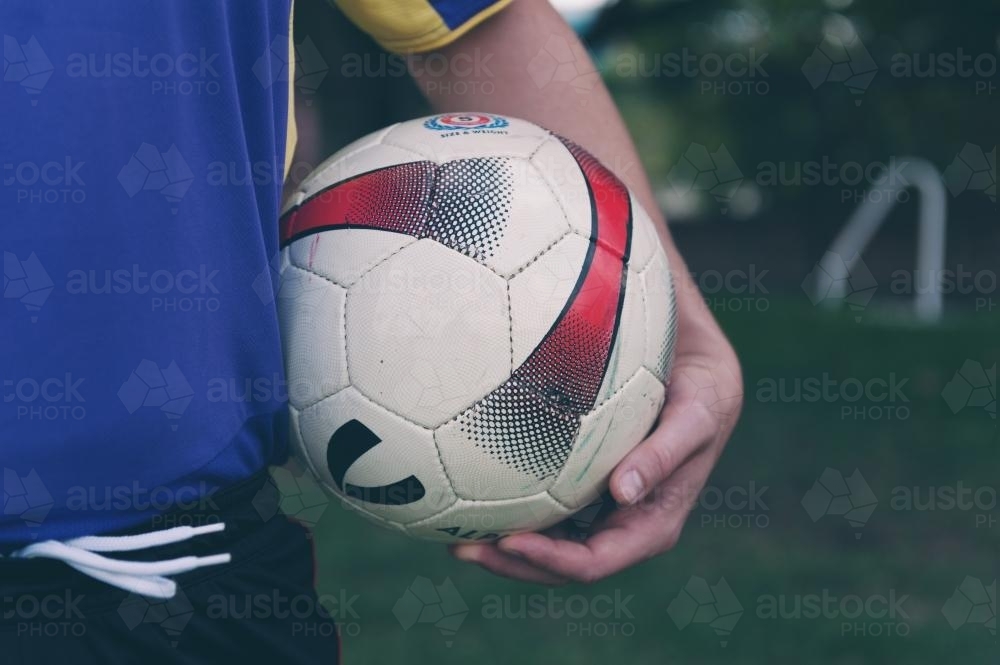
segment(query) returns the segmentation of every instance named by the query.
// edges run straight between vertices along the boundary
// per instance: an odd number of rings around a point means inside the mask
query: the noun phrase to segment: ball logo
[[[470,113],[448,114],[431,117],[424,122],[424,128],[439,131],[498,129],[509,127],[509,122],[505,117],[484,114]]]
[[[328,467],[338,488],[348,496],[361,501],[384,505],[403,505],[419,501],[425,494],[425,487],[416,477],[412,475],[388,485],[374,486],[358,486],[345,482],[347,471],[358,459],[381,442],[380,438],[368,427],[356,419],[352,419],[337,429],[329,440],[327,452]]]

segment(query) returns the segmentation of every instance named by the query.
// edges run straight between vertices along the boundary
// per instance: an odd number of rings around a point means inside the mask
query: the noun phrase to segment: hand
[[[610,488],[619,507],[597,524],[589,538],[582,542],[560,537],[558,528],[542,533],[527,533],[508,536],[493,544],[463,544],[452,547],[452,553],[461,560],[475,563],[501,576],[545,584],[562,584],[572,581],[592,583],[671,549],[676,544],[685,522],[736,424],[742,404],[743,394],[741,373],[736,355],[710,316],[708,331],[682,330],[668,387],[667,400],[655,430],[621,461],[611,476]]]

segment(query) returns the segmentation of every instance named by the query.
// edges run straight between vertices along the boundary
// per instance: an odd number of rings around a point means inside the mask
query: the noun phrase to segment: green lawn
[[[940,393],[968,358],[991,366],[1000,355],[1000,315],[978,315],[955,319],[950,326],[934,329],[876,324],[877,312],[866,312],[860,325],[848,314],[819,312],[797,299],[772,299],[766,313],[717,314],[743,358],[746,389],[744,416],[709,485],[722,494],[734,488],[766,488],[754,507],[703,505],[696,510],[676,551],[601,583],[557,589],[551,595],[556,609],[568,605],[581,619],[546,610],[541,618],[495,617],[498,598],[516,613],[526,598],[539,593],[542,608],[549,603],[547,589],[500,579],[451,559],[442,547],[411,541],[374,526],[331,503],[316,528],[321,594],[359,596],[343,622],[344,657],[347,663],[466,663],[470,662],[660,664],[834,664],[891,663],[952,665],[997,663],[996,637],[974,620],[954,630],[945,618],[964,619],[960,603],[941,610],[966,576],[995,584],[1000,529],[996,507],[946,510],[946,505],[909,509],[904,499],[915,489],[921,505],[932,490],[940,497],[959,485],[980,491],[980,501],[994,501],[1000,459],[996,421],[981,407],[967,407],[954,414]],[[431,623],[417,623],[405,631],[393,613],[393,606],[419,575],[439,585],[448,577],[470,611],[455,633],[446,635]],[[847,478],[857,470],[878,501],[864,525],[853,526],[841,515],[826,514],[814,522],[801,502],[827,466]],[[907,401],[762,401],[762,387],[784,381],[787,396],[796,381],[825,375],[843,385],[894,377]],[[698,576],[714,588],[724,578],[742,612],[729,635],[718,635],[710,625],[712,607],[695,610],[675,600],[685,587],[695,595]],[[823,595],[845,600],[848,614],[858,598],[870,608],[849,620],[825,611],[820,617],[768,618],[768,610],[783,597],[786,610],[794,610],[795,599]],[[881,613],[880,596],[899,599],[902,612]],[[618,616],[605,614],[616,594],[624,601]],[[695,619],[680,628],[674,617]]]

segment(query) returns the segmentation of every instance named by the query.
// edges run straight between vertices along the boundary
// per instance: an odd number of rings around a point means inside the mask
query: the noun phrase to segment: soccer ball
[[[298,186],[281,216],[281,285],[278,291],[294,446],[324,487],[373,520],[416,537],[448,542],[491,541],[509,533],[546,528],[595,501],[616,464],[650,431],[663,404],[675,337],[675,304],[669,265],[651,220],[622,183],[583,149],[527,121],[481,113],[441,115],[400,123],[356,141],[326,161]]]

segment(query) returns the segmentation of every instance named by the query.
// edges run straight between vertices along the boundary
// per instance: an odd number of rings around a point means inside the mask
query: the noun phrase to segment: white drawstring
[[[164,561],[142,562],[120,560],[102,556],[97,552],[123,552],[147,549],[182,542],[201,535],[225,530],[225,523],[215,523],[199,527],[181,526],[156,532],[125,536],[86,536],[64,541],[49,540],[30,545],[11,554],[11,558],[48,558],[62,561],[84,574],[115,587],[148,597],[171,599],[176,593],[176,583],[165,576],[180,574],[208,566],[230,563],[231,555],[227,553],[204,557],[188,556]]]

